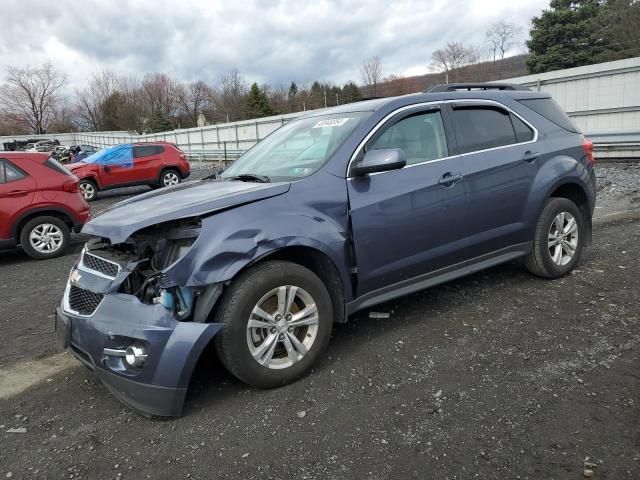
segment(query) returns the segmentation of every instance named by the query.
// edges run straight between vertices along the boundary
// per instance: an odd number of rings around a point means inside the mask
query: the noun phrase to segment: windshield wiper
[[[249,173],[237,175],[236,176],[222,177],[229,180],[237,180],[250,182],[253,181],[261,183],[270,183],[270,179],[268,176]]]

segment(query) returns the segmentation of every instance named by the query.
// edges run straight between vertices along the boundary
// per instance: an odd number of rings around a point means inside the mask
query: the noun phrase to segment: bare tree
[[[513,47],[518,45],[518,40],[522,32],[522,28],[513,23],[509,23],[502,20],[493,24],[486,33],[487,40],[493,52],[493,61],[495,62],[498,58],[503,60],[507,51]]]
[[[383,71],[381,60],[379,56],[374,56],[363,60],[360,71],[363,84],[369,88],[373,96],[376,96],[377,92],[377,87],[382,79]]]
[[[198,121],[198,115],[208,113],[213,108],[215,99],[215,93],[213,89],[202,81],[196,81],[183,85],[179,85],[177,89],[177,97],[179,116],[184,118],[186,126],[196,126]]]
[[[446,47],[435,50],[432,55],[432,61],[431,65],[434,69],[445,73],[448,83],[449,81],[449,73],[466,65],[474,64],[480,62],[483,57],[482,51],[477,45],[465,45],[460,42],[448,42]]]
[[[79,125],[84,130],[89,130],[96,131],[105,129],[105,106],[119,88],[119,79],[115,73],[108,69],[92,74],[85,89],[76,90],[76,107]]]
[[[221,77],[217,91],[217,110],[222,116],[221,120],[226,121],[230,121],[239,120],[244,118],[244,111],[245,99],[249,89],[247,82],[237,69],[234,69]]]
[[[141,83],[141,97],[148,115],[154,112],[160,112],[168,118],[176,116],[178,104],[177,100],[179,87],[178,82],[173,78],[165,74],[158,73],[146,74]]]
[[[59,94],[67,78],[55,69],[52,65],[47,63],[38,68],[29,67],[23,68],[12,66],[7,67],[6,84],[2,87],[0,94],[3,113],[17,124],[23,125],[34,133],[39,134],[45,133],[56,115],[56,106],[60,99]]]
[[[143,133],[145,123],[148,119],[150,114],[145,110],[141,84],[137,78],[133,77],[124,77],[119,80],[118,99],[120,103],[118,116],[120,128],[130,131],[134,131],[140,134]]]

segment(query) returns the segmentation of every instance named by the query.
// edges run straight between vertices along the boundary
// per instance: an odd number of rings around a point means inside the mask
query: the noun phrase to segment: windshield
[[[117,145],[102,149],[99,151],[88,156],[79,161],[86,163],[94,163],[100,165],[109,165],[129,167],[133,166],[132,150],[131,145]]]
[[[309,176],[323,166],[353,131],[360,121],[370,115],[370,112],[352,112],[306,118],[288,123],[267,137],[239,158],[227,169],[222,173],[221,178],[227,178],[251,174],[265,176],[271,181],[287,181]]]

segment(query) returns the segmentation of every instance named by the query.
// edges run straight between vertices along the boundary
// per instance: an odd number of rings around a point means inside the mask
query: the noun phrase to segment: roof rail
[[[531,91],[528,87],[522,85],[502,83],[452,83],[448,84],[437,84],[422,93],[452,92],[464,90],[468,91],[475,90],[507,90],[514,91],[518,90],[523,91]]]

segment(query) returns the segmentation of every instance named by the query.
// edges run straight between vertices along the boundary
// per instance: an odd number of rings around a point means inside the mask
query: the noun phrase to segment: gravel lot
[[[595,478],[640,479],[640,351],[640,264],[640,164],[608,165],[598,167],[599,194],[594,241],[576,272],[561,280],[545,281],[530,276],[515,262],[374,308],[391,314],[389,319],[370,319],[365,311],[336,328],[327,354],[311,375],[290,386],[268,391],[247,388],[226,373],[211,352],[200,362],[182,419],[165,421],[144,419],[119,404],[88,370],[58,352],[52,330],[52,311],[59,301],[69,269],[83,244],[79,235],[69,255],[47,262],[32,261],[19,251],[0,252],[0,295],[4,341],[0,346],[0,478],[246,478],[371,479],[410,478],[465,479],[469,478],[580,479],[589,469]],[[24,380],[47,372],[43,380],[17,395],[9,395],[8,374],[18,372]],[[129,195],[147,190],[143,187],[109,192],[92,205],[98,210]]]

